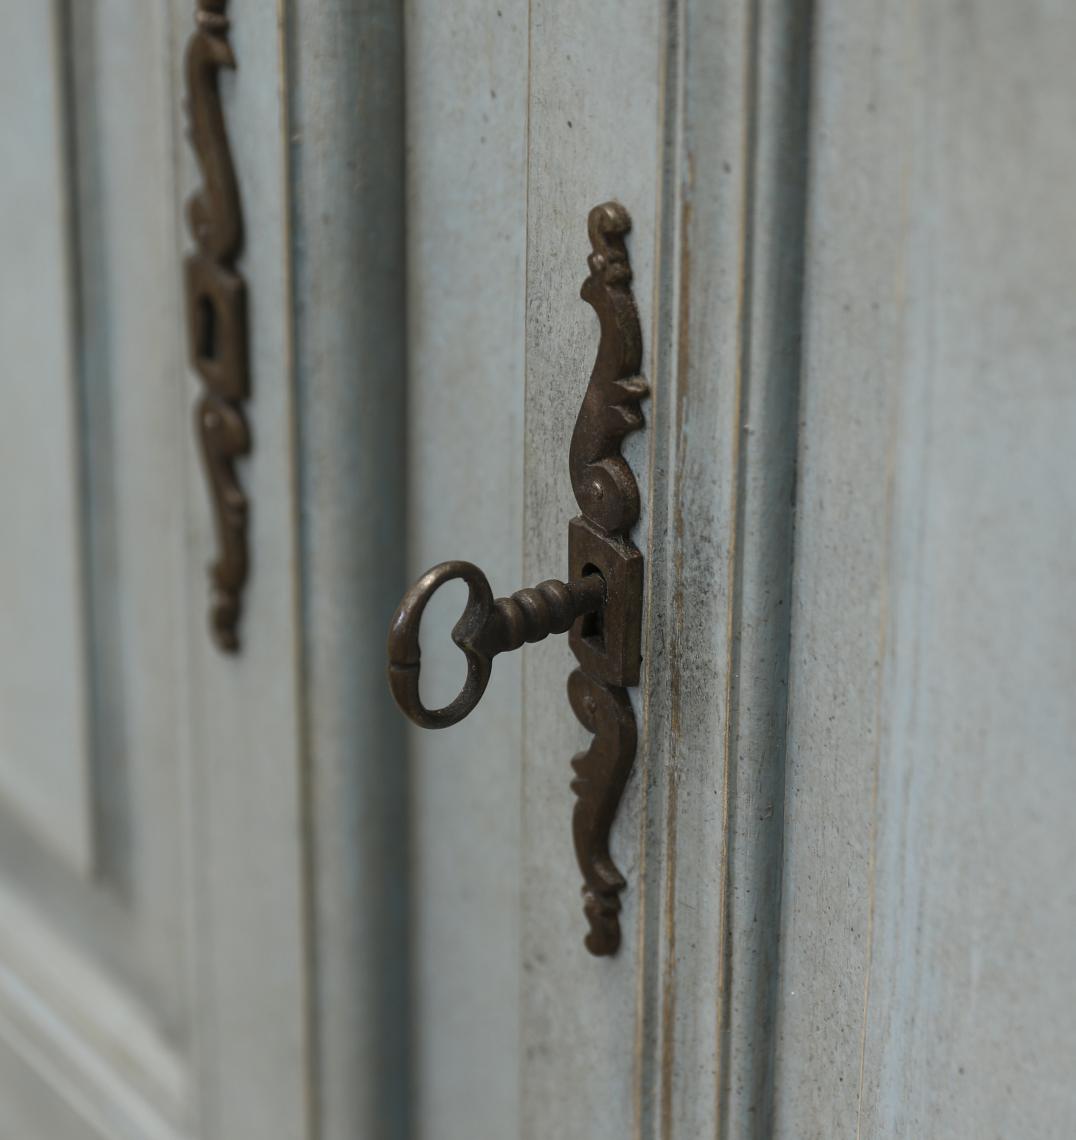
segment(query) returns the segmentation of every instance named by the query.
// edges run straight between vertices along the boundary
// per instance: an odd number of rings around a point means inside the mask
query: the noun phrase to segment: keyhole
[[[209,297],[203,295],[198,300],[196,310],[196,346],[199,359],[207,361],[215,360],[217,352],[217,323],[215,306]]]
[[[600,651],[604,651],[605,647],[604,608],[583,615],[581,629],[582,637]],[[588,564],[583,567],[583,576],[596,575],[601,576],[600,570],[592,564]]]

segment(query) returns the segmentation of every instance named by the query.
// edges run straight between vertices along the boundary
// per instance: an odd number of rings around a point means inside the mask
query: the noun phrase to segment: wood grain
[[[1067,1136],[1076,1121],[1073,1081],[1076,909],[1072,883],[1076,642],[1071,595],[1076,573],[1071,466],[1076,410],[1071,368],[1076,346],[1070,280],[1076,245],[1070,110],[1076,82],[1068,57],[1076,16],[1064,3],[925,5],[846,4],[837,0],[819,5],[812,128],[804,402],[797,526],[777,1082],[777,1137]]]

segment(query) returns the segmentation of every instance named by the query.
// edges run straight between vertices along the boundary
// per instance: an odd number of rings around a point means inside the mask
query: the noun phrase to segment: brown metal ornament
[[[190,360],[205,385],[195,409],[195,426],[204,463],[216,527],[218,555],[209,568],[211,586],[210,629],[217,646],[233,653],[239,648],[238,628],[242,594],[248,575],[248,500],[236,473],[236,460],[250,452],[251,437],[243,406],[250,393],[246,293],[246,284],[235,266],[244,240],[241,203],[219,92],[219,71],[237,66],[228,37],[227,0],[197,0],[194,30],[186,48],[185,67],[191,143],[203,176],[203,185],[187,202],[188,225],[197,247],[184,262]]]
[[[578,798],[573,813],[573,840],[583,878],[584,911],[592,927],[584,943],[594,955],[615,954],[620,942],[619,893],[626,883],[609,855],[610,830],[635,756],[637,737],[634,713],[625,688],[639,683],[643,578],[643,558],[628,536],[640,513],[639,492],[635,477],[620,450],[624,436],[644,426],[640,400],[648,394],[648,384],[640,374],[642,350],[640,323],[631,288],[632,274],[624,240],[632,225],[627,211],[615,202],[591,210],[588,226],[593,251],[588,259],[589,273],[580,293],[598,315],[601,333],[597,357],[571,441],[569,463],[573,489],[582,514],[569,525],[569,562],[571,575],[598,572],[605,582],[609,599],[597,622],[578,621],[570,632],[570,645],[581,666],[569,677],[568,692],[573,711],[594,737],[590,747],[571,761],[576,777],[571,786]]]
[[[573,433],[569,461],[573,489],[582,514],[569,523],[569,582],[552,580],[495,601],[484,573],[471,563],[451,560],[429,570],[404,596],[391,622],[388,639],[388,682],[398,706],[414,723],[427,728],[448,727],[467,716],[485,692],[495,655],[570,629],[570,644],[580,664],[568,678],[568,698],[577,717],[594,736],[589,748],[573,758],[575,804],[572,825],[575,853],[583,876],[584,910],[591,927],[584,944],[595,955],[614,955],[620,944],[619,895],[626,882],[609,857],[609,834],[637,749],[636,723],[626,687],[638,684],[640,667],[643,559],[627,535],[639,516],[639,494],[635,477],[619,450],[625,435],[644,426],[639,402],[649,391],[641,375],[641,329],[631,289],[632,274],[624,240],[632,225],[626,209],[614,201],[591,210],[588,223],[592,251],[581,295],[598,314],[601,334],[597,357]],[[451,636],[467,657],[468,677],[459,695],[443,709],[429,710],[421,703],[419,629],[424,608],[435,591],[452,579],[462,579],[469,588],[468,602]]]

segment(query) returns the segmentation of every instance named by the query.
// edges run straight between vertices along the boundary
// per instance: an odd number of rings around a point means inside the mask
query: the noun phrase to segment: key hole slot
[[[605,648],[605,639],[604,606],[600,609],[583,615],[581,629],[582,637],[596,649],[603,652]],[[587,564],[583,567],[582,574],[584,578],[595,574],[604,581],[604,577],[596,566],[592,564]]]
[[[217,318],[215,305],[209,296],[203,295],[198,299],[196,310],[196,346],[199,359],[208,362],[215,361],[217,354]]]

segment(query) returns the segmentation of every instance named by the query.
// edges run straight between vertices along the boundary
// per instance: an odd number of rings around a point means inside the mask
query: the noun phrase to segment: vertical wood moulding
[[[773,1123],[773,1022],[777,987],[791,566],[798,420],[809,46],[813,6],[782,0],[746,0],[718,7],[701,0],[667,0],[663,13],[660,185],[652,419],[645,706],[639,756],[646,780],[644,910],[637,1015],[637,1129],[646,1136],[768,1137]],[[688,1075],[714,1073],[705,1083]]]
[[[274,0],[282,72],[286,220],[287,341],[296,534],[304,832],[309,1132],[321,1140],[366,1136],[402,1140],[413,1135],[410,937],[410,777],[404,724],[385,689],[381,647],[384,622],[403,589],[406,528],[405,416],[406,384],[404,190],[403,6],[392,0]],[[231,0],[238,33],[240,8]]]

